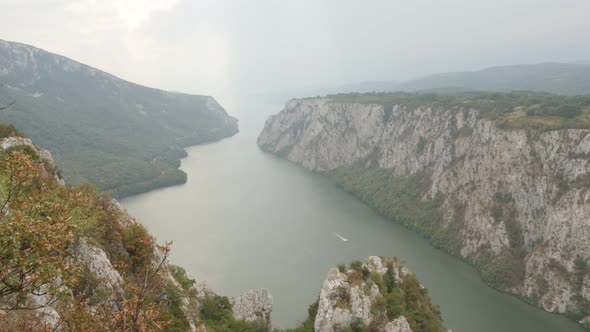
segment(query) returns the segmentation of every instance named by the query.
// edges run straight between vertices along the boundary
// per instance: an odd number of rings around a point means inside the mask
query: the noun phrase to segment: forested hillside
[[[235,134],[237,130],[237,120],[229,115],[212,97],[169,92],[150,88],[131,83],[96,69],[66,58],[23,44],[0,41],[0,103],[13,105],[0,112],[0,120],[15,125],[41,146],[52,151],[67,183],[76,184],[89,181],[119,197],[162,186],[184,182],[187,176],[179,170],[179,158],[186,154],[182,147],[216,140]]]
[[[568,95],[590,94],[590,67],[587,62],[578,62],[576,63],[551,63],[529,64],[491,67],[476,71],[438,73],[403,82],[379,81],[367,82],[345,86],[339,89],[343,92],[401,91],[461,91],[470,90],[493,91],[504,91],[521,90],[545,92]]]

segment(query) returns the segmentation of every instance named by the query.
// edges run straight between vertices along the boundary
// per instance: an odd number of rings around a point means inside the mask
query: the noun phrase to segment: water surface
[[[216,143],[188,148],[189,155],[182,163],[182,169],[188,173],[188,184],[159,190],[126,199],[123,203],[161,242],[173,240],[172,261],[183,266],[199,280],[206,280],[213,289],[223,295],[234,296],[252,288],[269,288],[274,298],[273,324],[278,327],[293,327],[307,315],[307,306],[314,301],[329,268],[339,263],[345,263],[371,255],[398,256],[429,290],[434,302],[440,306],[446,326],[454,332],[524,332],[583,331],[579,326],[563,317],[544,312],[526,304],[513,297],[496,291],[483,284],[475,271],[460,260],[434,248],[418,235],[377,215],[356,199],[340,190],[325,178],[305,171],[295,165],[260,151],[256,145],[256,137],[263,125],[266,115],[251,116],[254,114],[269,114],[280,110],[280,106],[250,105],[243,103],[235,111],[244,114],[240,119],[241,134]],[[345,243],[338,235],[350,240]]]

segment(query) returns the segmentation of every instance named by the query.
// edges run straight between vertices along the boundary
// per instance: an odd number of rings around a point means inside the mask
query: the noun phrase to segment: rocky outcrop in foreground
[[[459,105],[449,106],[425,103],[360,103],[326,97],[291,100],[281,112],[269,118],[258,139],[258,145],[264,150],[281,156],[308,169],[330,175],[347,190],[354,193],[382,214],[405,224],[429,237],[433,243],[468,260],[480,270],[485,280],[494,286],[522,297],[548,311],[561,313],[584,314],[590,300],[590,217],[590,129],[538,130],[531,126],[521,129],[503,129],[476,108]],[[516,109],[507,118],[528,121],[525,113]],[[554,125],[559,118],[533,119],[540,125]]]
[[[50,152],[34,145],[29,138],[10,136],[0,140],[0,331],[161,331],[164,327],[176,331],[184,330],[188,331],[271,330],[272,297],[268,290],[252,290],[237,298],[232,305],[228,298],[215,293],[203,282],[197,283],[183,268],[168,263],[169,245],[161,245],[115,200],[106,195],[99,194],[93,186],[66,187],[60,179]]]
[[[271,314],[273,302],[272,296],[269,290],[265,289],[258,289],[256,290],[250,290],[234,299],[233,300],[233,315],[235,319],[249,321],[262,321],[266,323],[270,331],[271,323],[270,314]]]
[[[352,263],[349,267],[343,266],[330,269],[321,289],[319,297],[317,313],[314,324],[314,330],[320,332],[345,331],[349,329],[360,330],[398,332],[445,331],[438,311],[431,303],[426,291],[409,271],[394,259],[388,259],[373,256],[366,258],[364,262],[357,261]]]

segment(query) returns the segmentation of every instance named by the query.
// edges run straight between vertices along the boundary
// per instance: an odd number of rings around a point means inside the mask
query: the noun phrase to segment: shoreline
[[[118,200],[121,200],[142,194],[161,189],[183,185],[187,183],[188,175],[180,169],[182,159],[188,157],[187,148],[215,143],[234,136],[240,133],[239,127],[237,127],[227,135],[211,138],[200,143],[181,146],[184,155],[174,160],[178,163],[178,166],[174,169],[173,174],[168,174],[169,178],[167,179],[160,174],[160,176],[141,182],[133,183],[115,188],[110,190],[105,190],[104,192],[108,193]]]

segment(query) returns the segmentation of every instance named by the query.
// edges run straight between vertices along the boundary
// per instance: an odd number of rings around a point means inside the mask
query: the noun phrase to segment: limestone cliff
[[[290,100],[282,112],[270,117],[258,139],[258,145],[264,150],[281,156],[308,169],[333,176],[339,183],[385,215],[421,232],[438,245],[476,265],[488,282],[499,288],[518,295],[548,311],[562,313],[587,314],[590,297],[590,276],[587,263],[590,253],[590,129],[567,129],[541,130],[526,126],[504,128],[477,107],[466,104],[444,105],[433,103],[379,103],[353,102],[331,97]],[[403,215],[408,209],[422,215],[423,219]],[[523,112],[514,112],[504,115],[507,120]],[[395,201],[405,200],[402,207]]]
[[[249,321],[262,321],[267,325],[269,330],[271,330],[271,316],[273,301],[272,296],[269,290],[265,289],[258,289],[256,290],[251,290],[233,299],[233,315],[235,319]]]

